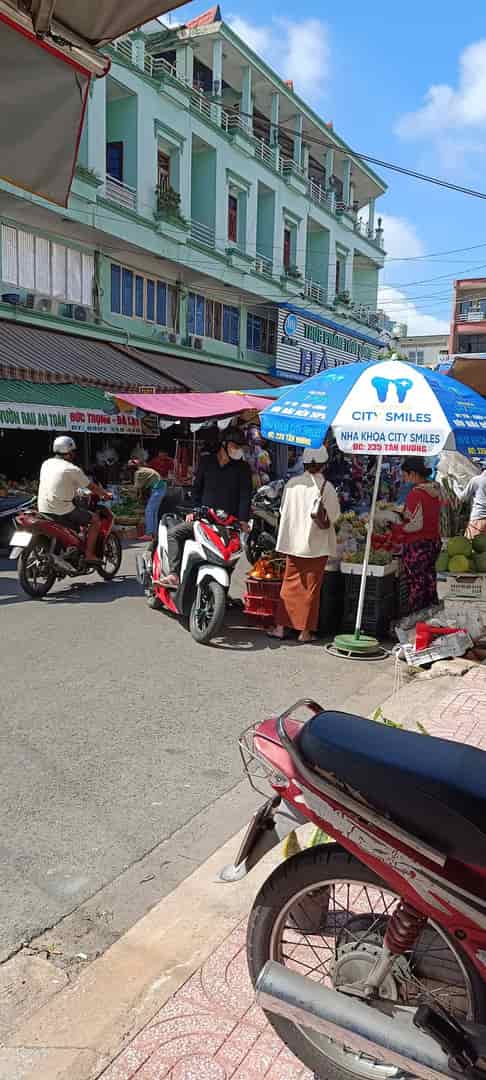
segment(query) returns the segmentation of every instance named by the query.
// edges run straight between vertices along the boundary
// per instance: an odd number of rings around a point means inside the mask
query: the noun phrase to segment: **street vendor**
[[[483,533],[486,533],[486,470],[471,478],[461,495],[464,500],[472,499],[469,522],[464,535],[470,540]]]
[[[135,468],[134,479],[134,484],[137,496],[144,504],[144,516],[145,538],[152,541],[157,534],[158,524],[158,511],[167,488],[167,484],[158,471],[145,465],[137,458],[132,458],[128,463],[130,467]]]
[[[401,466],[403,482],[412,485],[405,499],[404,514],[404,523],[393,528],[394,539],[402,544],[402,559],[407,583],[409,612],[413,613],[438,603],[435,564],[441,548],[440,524],[443,494],[440,485],[430,479],[430,470],[423,459],[416,457],[405,458]]]

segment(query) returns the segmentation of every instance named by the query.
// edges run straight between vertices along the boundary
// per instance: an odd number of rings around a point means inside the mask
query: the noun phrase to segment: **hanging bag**
[[[324,497],[327,481],[325,481],[314,503],[311,513],[312,522],[321,530],[330,530],[331,524],[324,502]],[[316,481],[315,480],[316,486],[318,486]]]

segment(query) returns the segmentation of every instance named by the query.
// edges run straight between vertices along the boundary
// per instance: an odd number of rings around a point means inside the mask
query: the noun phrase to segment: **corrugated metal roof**
[[[130,355],[135,356],[145,363],[167,376],[181,381],[189,390],[201,392],[215,392],[233,390],[247,390],[251,395],[251,388],[258,389],[272,385],[276,385],[277,380],[250,372],[212,363],[204,360],[200,362],[176,356],[154,353],[144,350],[130,348]]]
[[[103,341],[1,320],[0,325],[0,375],[6,378],[25,378],[35,382],[39,376],[47,376],[49,382],[88,382],[116,389],[135,389],[139,386],[154,385],[159,390],[184,390],[190,387],[173,380],[162,366],[152,364],[150,368],[144,365],[145,355],[140,354],[139,360],[133,358],[134,350],[130,350],[130,356],[124,349]],[[147,360],[154,354],[147,353]]]
[[[0,403],[30,404],[98,411],[109,413],[117,411],[112,397],[105,395],[104,391],[92,386],[83,386],[72,384],[61,384],[37,383],[20,380],[10,380],[0,378]]]

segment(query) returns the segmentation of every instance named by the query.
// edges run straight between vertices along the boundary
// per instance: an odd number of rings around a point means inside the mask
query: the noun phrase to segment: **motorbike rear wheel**
[[[198,588],[190,611],[189,626],[191,634],[198,643],[207,644],[220,630],[224,620],[226,605],[226,591],[220,583],[213,580],[205,580]]]
[[[103,563],[97,568],[100,575],[104,580],[112,580],[118,572],[122,561],[122,548],[120,539],[117,533],[111,532],[107,537],[104,543],[101,557]]]
[[[46,537],[38,536],[22,551],[18,561],[18,578],[20,586],[27,595],[34,599],[41,599],[47,595],[56,580],[56,573],[49,556],[49,542]]]
[[[254,985],[267,960],[274,960],[330,988],[365,976],[373,964],[377,948],[382,945],[387,922],[400,899],[378,876],[335,843],[309,849],[285,861],[268,878],[256,898],[249,920],[247,943],[248,966]],[[424,995],[440,1003],[460,1021],[468,1020],[484,1023],[486,1019],[486,988],[468,958],[439,926],[429,921],[412,950],[397,961],[383,986],[385,992],[407,1008],[413,1009]],[[397,1067],[355,1052],[317,1032],[296,1025],[284,1018],[267,1013],[269,1022],[283,1041],[303,1064],[319,1078],[330,1080],[389,1080],[406,1076]]]

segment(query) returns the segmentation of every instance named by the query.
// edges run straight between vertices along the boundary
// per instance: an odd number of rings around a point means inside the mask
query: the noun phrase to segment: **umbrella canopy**
[[[248,411],[259,411],[270,403],[271,399],[230,392],[214,393],[192,393],[134,394],[115,394],[116,398],[126,402],[134,407],[158,414],[166,419],[190,420],[194,421],[220,418],[234,415]]]
[[[354,363],[323,372],[288,390],[261,413],[261,426],[264,437],[293,445],[316,448],[321,446],[331,426],[341,450],[347,453],[375,455],[436,455],[446,448],[474,457],[486,454],[486,402],[479,394],[448,376],[392,359],[372,364]]]

